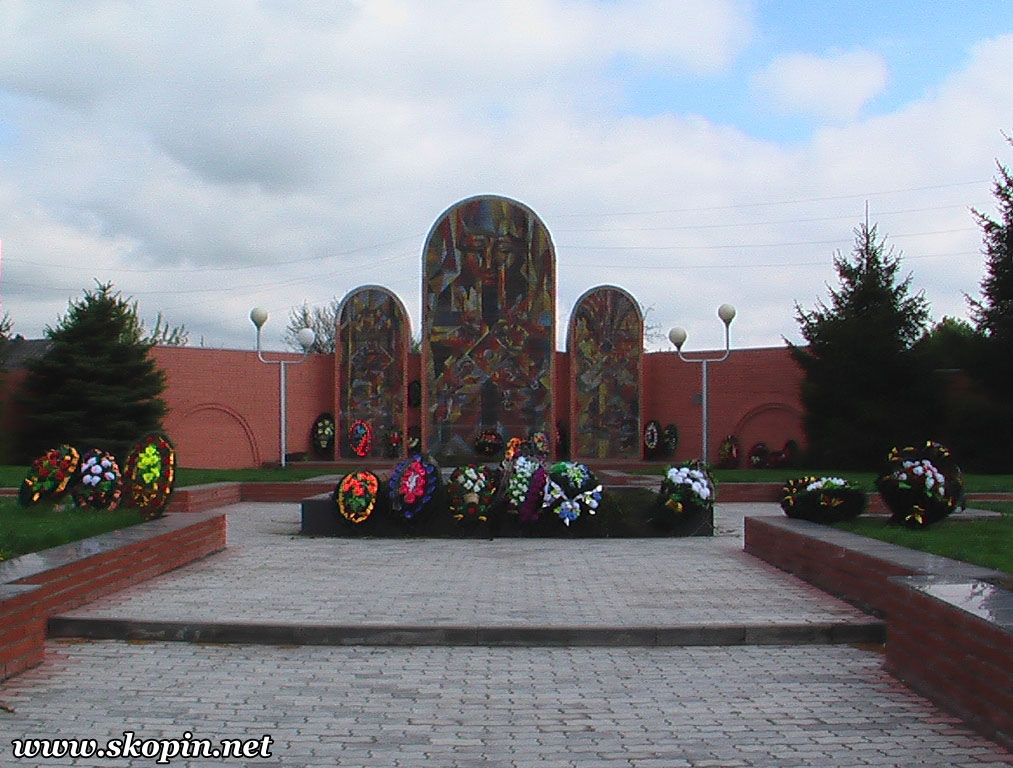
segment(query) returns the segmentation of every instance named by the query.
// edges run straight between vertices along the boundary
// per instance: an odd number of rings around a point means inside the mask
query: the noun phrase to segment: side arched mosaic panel
[[[599,286],[584,293],[578,300],[573,311],[568,332],[568,353],[570,357],[571,398],[571,450],[576,458],[641,458],[641,375],[643,340],[643,318],[638,304],[628,292],[613,286]]]
[[[484,195],[457,203],[439,218],[429,234],[424,249],[423,344],[423,445],[437,457],[474,456],[474,440],[482,430],[496,430],[504,440],[538,431],[554,434],[553,386],[554,362],[555,275],[554,251],[548,230],[532,211],[514,200]]]
[[[410,331],[408,319],[401,301],[387,289],[377,286],[363,286],[350,291],[343,300],[339,308],[335,355],[336,412],[337,417],[336,453],[344,458],[354,456],[348,441],[349,428],[358,420],[364,421],[372,429],[372,443],[367,455],[373,457],[400,456],[405,443],[406,415],[407,360]]]

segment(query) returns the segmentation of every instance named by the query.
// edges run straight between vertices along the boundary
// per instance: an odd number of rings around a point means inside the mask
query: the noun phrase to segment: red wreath
[[[362,420],[356,420],[350,427],[348,433],[349,444],[352,450],[358,457],[367,457],[372,449],[373,431],[370,425],[366,422]]]

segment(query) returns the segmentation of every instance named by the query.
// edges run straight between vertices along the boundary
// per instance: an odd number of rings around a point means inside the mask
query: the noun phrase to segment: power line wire
[[[557,219],[568,218],[646,215],[731,210],[748,208],[850,199],[856,199],[908,192],[932,190],[989,183],[990,180],[975,180],[897,189],[841,195],[800,198],[776,201],[760,201],[749,203],[731,204],[716,206],[709,206],[618,212],[574,214],[557,214],[551,217]]]

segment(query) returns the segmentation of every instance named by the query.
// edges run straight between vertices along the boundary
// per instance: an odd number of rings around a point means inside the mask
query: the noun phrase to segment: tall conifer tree
[[[981,283],[981,300],[969,299],[970,311],[977,328],[985,338],[987,364],[984,377],[986,381],[1008,392],[1010,376],[1013,371],[1013,177],[1009,169],[999,164],[999,178],[994,182],[993,192],[998,208],[998,219],[972,208],[973,214],[982,230],[984,246],[986,274]]]
[[[998,164],[999,176],[994,183],[993,190],[999,216],[995,218],[972,208],[972,213],[982,230],[985,259],[985,275],[981,283],[981,300],[968,298],[971,316],[980,335],[980,359],[973,376],[981,384],[985,402],[969,403],[962,414],[969,431],[968,449],[980,454],[979,466],[987,471],[1007,471],[1013,462],[1013,406],[1009,394],[1010,382],[1013,378],[1013,175],[1007,167]]]
[[[136,307],[114,292],[111,284],[98,283],[95,290],[85,291],[83,299],[70,302],[67,314],[45,332],[51,344],[44,355],[30,363],[20,399],[25,425],[21,443],[27,458],[61,443],[69,443],[83,451],[95,447],[112,451],[122,458],[129,446],[146,432],[159,429],[166,407],[160,396],[165,386],[165,376],[149,355],[152,343],[144,339],[144,329],[137,316]]]
[[[820,300],[815,310],[807,311],[796,305],[796,317],[807,346],[790,345],[792,356],[805,371],[802,392],[811,460],[820,466],[875,469],[893,445],[929,436],[931,391],[923,364],[911,352],[912,345],[923,334],[928,318],[928,304],[921,294],[910,295],[911,275],[899,280],[900,260],[877,234],[876,227],[864,223],[855,229],[856,241],[850,259],[837,253],[833,262],[841,282],[838,290],[831,289],[829,306]]]

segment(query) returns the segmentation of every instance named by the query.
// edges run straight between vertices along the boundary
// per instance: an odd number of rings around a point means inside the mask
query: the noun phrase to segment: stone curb
[[[129,640],[168,641],[229,644],[362,646],[487,646],[491,647],[558,646],[581,647],[668,647],[691,646],[783,645],[881,644],[885,641],[885,624],[877,619],[844,623],[823,622],[772,625],[764,624],[701,624],[658,627],[583,627],[360,625],[307,625],[283,623],[154,621],[56,616],[49,619],[47,636]]]

